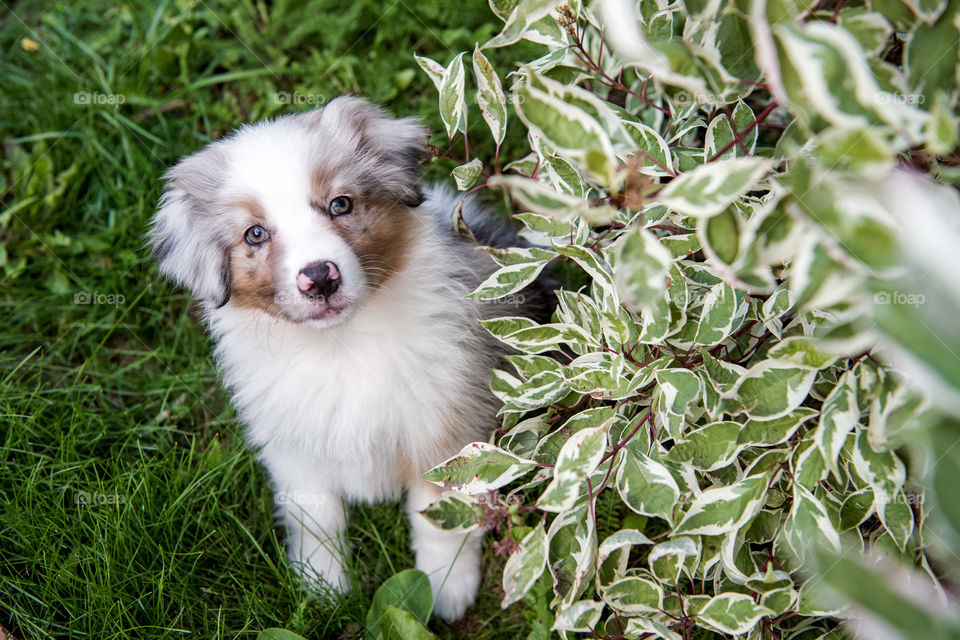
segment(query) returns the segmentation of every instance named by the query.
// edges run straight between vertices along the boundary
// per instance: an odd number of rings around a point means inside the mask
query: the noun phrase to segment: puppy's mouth
[[[350,308],[349,304],[338,305],[328,304],[321,299],[313,304],[305,319],[306,320],[332,320],[341,316]]]
[[[340,294],[336,294],[326,298],[322,295],[312,296],[304,296],[305,308],[301,307],[300,322],[319,322],[325,325],[339,324],[347,319],[351,314],[355,306],[354,301]]]
[[[297,324],[315,322],[337,324],[345,320],[351,314],[356,302],[340,293],[330,296],[307,294],[296,292],[291,294],[277,294],[274,298],[274,314],[282,317],[289,321]]]

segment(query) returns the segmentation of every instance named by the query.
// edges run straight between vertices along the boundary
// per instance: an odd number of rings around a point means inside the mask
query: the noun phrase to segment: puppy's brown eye
[[[339,196],[330,201],[329,210],[332,215],[337,216],[348,214],[353,210],[353,202],[348,196]]]
[[[266,241],[269,236],[265,229],[259,225],[254,225],[246,230],[244,237],[245,242],[250,245],[258,245]]]

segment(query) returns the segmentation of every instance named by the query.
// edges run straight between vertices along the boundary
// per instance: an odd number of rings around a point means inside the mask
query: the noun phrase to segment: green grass
[[[252,638],[263,628],[280,625],[312,638],[360,636],[372,592],[393,572],[413,565],[400,508],[392,505],[356,509],[350,529],[357,589],[346,598],[328,598],[303,589],[285,559],[264,474],[242,442],[240,428],[209,358],[210,344],[192,313],[189,298],[159,280],[143,246],[143,236],[160,191],[160,175],[172,162],[244,122],[311,106],[308,101],[350,92],[365,95],[400,115],[422,114],[437,132],[436,91],[412,60],[414,51],[447,62],[452,55],[492,36],[500,27],[483,1],[462,4],[398,2],[135,0],[125,3],[81,1],[0,4],[0,284],[0,624],[20,638]],[[440,637],[525,637],[531,628],[519,608],[501,612],[497,592],[502,561],[487,550],[488,566],[479,604],[455,627],[432,623]],[[473,118],[474,148],[489,137],[479,116]],[[275,97],[281,92],[305,97],[305,103],[285,106]],[[82,292],[100,295],[93,305],[74,303]],[[443,178],[451,166],[438,162],[430,174]],[[100,504],[78,504],[86,494]]]

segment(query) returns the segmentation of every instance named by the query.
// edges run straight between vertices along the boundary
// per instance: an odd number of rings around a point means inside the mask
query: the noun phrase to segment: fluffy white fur
[[[364,188],[394,189],[400,199],[417,192],[416,163],[408,160],[423,137],[413,120],[392,120],[360,100],[339,98],[323,110],[248,127],[186,160],[168,173],[168,189],[150,235],[163,273],[195,292],[216,345],[215,357],[252,443],[270,474],[287,535],[289,554],[303,576],[346,591],[351,586],[342,564],[351,547],[343,537],[348,503],[400,499],[405,493],[418,569],[428,573],[435,595],[434,612],[448,620],[458,619],[473,601],[480,581],[480,535],[451,534],[431,525],[419,512],[440,497],[440,489],[422,479],[422,472],[458,452],[468,441],[483,440],[496,425],[496,404],[488,389],[489,371],[503,357],[499,346],[478,326],[477,317],[514,314],[518,311],[463,298],[495,267],[486,255],[451,235],[448,220],[458,197],[444,189],[430,188],[422,205],[414,209],[416,230],[402,266],[377,288],[368,287],[360,259],[309,202],[311,169],[324,162],[343,173],[343,190],[356,188],[351,181],[364,180]],[[230,298],[229,265],[224,264],[224,247],[244,231],[234,201],[252,197],[262,204],[273,235],[283,243],[283,255],[276,268],[277,313],[240,305]],[[310,319],[310,305],[296,289],[297,271],[316,260],[335,260],[344,278],[339,298],[345,310],[332,319]],[[468,206],[468,217],[483,213]]]

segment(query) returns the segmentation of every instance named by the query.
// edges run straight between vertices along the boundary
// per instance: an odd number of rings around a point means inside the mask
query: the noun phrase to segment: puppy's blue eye
[[[247,244],[254,245],[258,245],[266,241],[269,236],[265,229],[259,225],[254,225],[246,230],[244,237]]]
[[[329,210],[332,215],[337,216],[348,214],[353,210],[353,202],[348,196],[339,196],[330,201]]]

